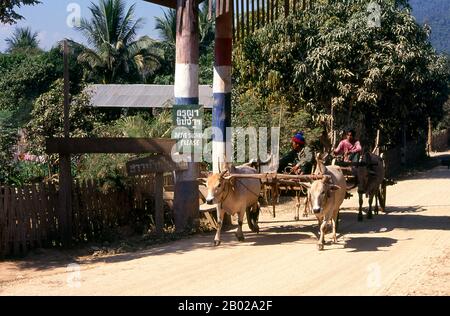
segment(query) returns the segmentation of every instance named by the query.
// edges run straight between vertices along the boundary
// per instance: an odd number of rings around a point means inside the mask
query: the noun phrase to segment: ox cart
[[[303,175],[283,174],[272,172],[267,172],[252,174],[229,174],[228,177],[239,178],[255,178],[260,180],[263,188],[261,195],[264,205],[272,205],[272,216],[276,218],[276,206],[279,202],[279,197],[288,194],[295,196],[296,202],[296,206],[294,220],[300,220],[300,209],[303,208],[303,217],[307,217],[311,212],[307,192],[307,184],[319,179],[323,179],[323,175],[319,174]],[[364,163],[349,163],[337,160],[333,160],[332,165],[336,165],[342,170],[347,182],[347,192],[346,199],[352,196],[351,191],[357,187],[356,176],[358,169],[364,165]],[[217,227],[216,219],[212,216],[211,212],[215,211],[215,205],[205,205],[207,192],[205,186],[200,185],[200,199],[203,204],[200,206],[200,210],[214,227]],[[386,207],[387,191],[387,187],[396,184],[394,180],[384,177],[380,185],[379,192],[377,196],[381,210],[384,212]],[[247,210],[247,222],[253,222],[257,224],[259,217],[259,212],[250,218],[251,210]],[[383,159],[383,168],[385,167]]]
[[[251,178],[260,180],[263,188],[261,197],[267,204],[271,204],[273,209],[273,217],[276,217],[276,203],[277,205],[280,190],[292,191],[295,192],[297,198],[297,219],[300,206],[301,191],[302,192],[306,193],[306,184],[310,182],[328,177],[327,175],[296,175],[280,174],[271,172],[269,173],[245,174],[226,174],[228,179],[234,178],[239,179]],[[200,194],[200,200],[204,203],[200,205],[200,211],[204,213],[209,222],[215,227],[217,227],[217,223],[215,218],[210,213],[216,210],[216,205],[208,205],[205,203],[207,194],[207,190],[204,185],[200,184],[199,188]],[[248,210],[246,211],[247,217],[247,222],[257,224],[259,216],[259,211],[255,213],[254,210]],[[256,214],[251,218],[251,213]],[[268,202],[269,198],[272,202]],[[305,200],[305,205],[307,204]]]
[[[339,159],[333,159],[332,164],[340,167],[346,179],[347,185],[347,192],[351,197],[350,191],[358,186],[357,179],[358,169],[366,166],[366,162],[345,162]],[[396,184],[394,180],[384,176],[380,184],[379,191],[379,195],[377,195],[378,201],[380,205],[381,210],[385,213],[387,194],[387,187]],[[383,158],[383,154],[379,155],[381,161],[383,170],[386,170],[385,162]]]

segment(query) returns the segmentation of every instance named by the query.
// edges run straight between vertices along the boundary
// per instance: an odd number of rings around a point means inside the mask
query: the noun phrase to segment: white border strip
[[[199,97],[199,89],[198,78],[199,68],[198,64],[176,64],[175,69],[175,81],[174,94],[175,98],[195,98]]]
[[[230,66],[214,66],[213,92],[214,93],[230,93],[231,91],[232,86],[231,81],[231,73],[232,67]]]

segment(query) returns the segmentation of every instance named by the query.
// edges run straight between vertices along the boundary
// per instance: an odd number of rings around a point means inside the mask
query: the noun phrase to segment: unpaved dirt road
[[[4,262],[0,262],[0,295],[7,295],[307,295],[450,295],[450,171],[442,166],[429,171],[418,173],[388,188],[388,207],[386,213],[360,223],[356,221],[356,209],[357,201],[355,197],[344,202],[338,244],[331,244],[328,234],[324,252],[318,252],[316,244],[317,223],[312,217],[298,221],[293,220],[293,203],[287,203],[278,209],[277,217],[273,220],[268,208],[263,211],[261,219],[261,232],[257,235],[246,230],[246,241],[241,243],[235,240],[233,230],[223,233],[222,245],[215,248],[210,245],[214,234],[201,235],[136,252],[106,257],[92,257],[65,259],[51,257]],[[66,272],[69,263],[77,263],[80,267],[80,272]]]

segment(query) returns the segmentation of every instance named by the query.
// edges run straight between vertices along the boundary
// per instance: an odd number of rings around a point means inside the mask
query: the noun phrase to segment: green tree
[[[450,97],[445,104],[443,106],[443,116],[442,118],[437,125],[436,129],[438,130],[450,128]]]
[[[34,103],[31,115],[31,119],[26,126],[26,133],[29,138],[29,144],[28,149],[33,153],[37,155],[45,155],[45,138],[52,137],[62,137],[64,129],[63,116],[64,88],[63,79],[58,79],[51,85],[49,90],[38,97]],[[70,137],[86,137],[92,135],[94,130],[101,120],[101,116],[90,106],[90,97],[85,91],[73,96],[71,100],[69,113],[70,125]]]
[[[17,140],[17,130],[15,127],[12,111],[4,110],[0,112],[0,163],[0,184],[6,183],[13,173],[14,165],[13,157],[14,155],[14,146]]]
[[[164,45],[171,49],[175,49],[176,41],[176,18],[177,20],[176,10],[172,9],[163,12],[163,17],[155,17],[155,28],[158,32],[163,45]],[[208,14],[208,5],[204,3],[200,7],[198,14],[199,24],[199,35],[200,55],[210,48],[209,47],[214,40],[215,35],[214,22],[214,16],[209,19]]]
[[[319,126],[321,121],[329,124],[332,113],[336,129],[352,125],[362,131],[367,145],[371,143],[377,129],[382,129],[384,144],[395,144],[402,140],[399,136],[402,124],[406,126],[410,139],[418,139],[426,128],[426,116],[437,117],[441,115],[441,108],[447,97],[449,72],[445,70],[443,57],[436,54],[429,42],[427,30],[416,23],[406,1],[379,1],[382,11],[380,28],[370,27],[366,10],[369,1],[359,0],[355,1],[331,1],[327,4],[317,5],[311,10],[300,11],[263,28],[237,46],[234,53],[236,90],[234,103],[238,107],[251,97],[255,111],[271,113],[281,111],[293,115],[298,112],[307,112],[315,123],[310,127]],[[304,123],[298,121],[298,127]],[[290,131],[286,131],[285,138]]]
[[[23,19],[24,17],[19,14],[15,11],[19,8],[24,5],[35,5],[41,3],[40,1],[36,0],[5,0],[0,2],[0,23],[11,24],[12,24],[16,23],[18,19],[19,20]]]
[[[176,10],[170,9],[163,12],[163,17],[155,17],[155,28],[158,32],[161,40],[156,44],[161,50],[160,66],[153,77],[152,82],[160,84],[174,84],[176,37]],[[215,38],[214,17],[210,20],[208,17],[208,8],[207,4],[201,4],[199,12],[199,69],[199,80],[201,84],[212,84],[213,76],[214,38]]]
[[[164,17],[155,17],[155,29],[158,31],[160,39],[155,45],[161,50],[160,67],[156,70],[154,78],[151,79],[152,82],[159,84],[164,84],[166,85],[174,83],[175,61],[175,57],[176,49],[175,45],[176,41],[176,10],[168,10],[163,12]]]
[[[36,54],[28,54],[22,51],[10,54],[0,54],[0,73],[3,73],[0,77],[0,110],[10,110],[14,112],[14,115],[18,123],[25,122],[28,118],[34,99],[49,89],[50,85],[58,78],[62,78],[63,74],[63,59],[62,54],[59,48],[55,47],[49,51]],[[72,81],[71,92],[76,94],[78,92],[81,74],[81,68],[76,62],[75,58],[71,55],[69,66]]]
[[[27,53],[40,52],[38,36],[38,32],[34,32],[28,27],[19,27],[14,30],[12,37],[6,38],[7,48],[7,53],[13,53],[22,52]]]
[[[127,10],[124,0],[99,0],[98,4],[92,3],[89,9],[92,15],[90,20],[82,19],[78,29],[85,37],[88,43],[92,47],[84,47],[83,45],[72,42],[72,45],[82,49],[78,57],[79,62],[86,66],[90,75],[100,80],[104,83],[143,81],[135,74],[138,73],[144,78],[153,72],[158,64],[158,51],[155,49],[153,40],[146,36],[136,39],[137,33],[142,26],[144,22],[142,18],[135,19],[135,5],[130,6]]]
[[[155,17],[155,29],[159,32],[159,36],[163,43],[175,49],[176,39],[176,10],[172,9],[168,9],[170,10],[163,11],[163,17]]]
[[[34,100],[49,89],[52,83],[63,75],[63,58],[60,48],[56,47],[47,52],[38,52],[30,54],[22,50],[7,54],[0,54],[0,108],[0,129],[2,133],[0,137],[0,183],[21,184],[28,181],[35,176],[43,175],[41,168],[30,163],[22,163],[14,160],[13,156],[18,135],[18,131],[24,127],[32,117],[32,111]],[[71,93],[77,94],[80,88],[79,83],[82,74],[81,69],[72,55],[69,59],[69,67],[71,75]]]
[[[164,110],[157,116],[151,119],[148,115],[142,114],[124,117],[105,125],[98,125],[93,133],[99,137],[170,137],[172,129],[172,118],[170,110]],[[88,179],[92,178],[99,179],[103,184],[103,189],[106,190],[113,188],[121,187],[126,184],[126,170],[125,166],[127,161],[136,158],[136,155],[130,154],[97,154],[93,155],[83,155],[80,160],[77,167],[78,172],[77,176],[81,179]]]

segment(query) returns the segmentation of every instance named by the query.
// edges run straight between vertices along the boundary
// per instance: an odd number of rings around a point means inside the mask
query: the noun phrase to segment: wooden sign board
[[[159,173],[175,171],[183,170],[187,170],[188,166],[187,162],[174,162],[170,156],[162,155],[157,155],[148,157],[134,160],[126,163],[127,172],[129,176],[144,175],[154,173]]]

